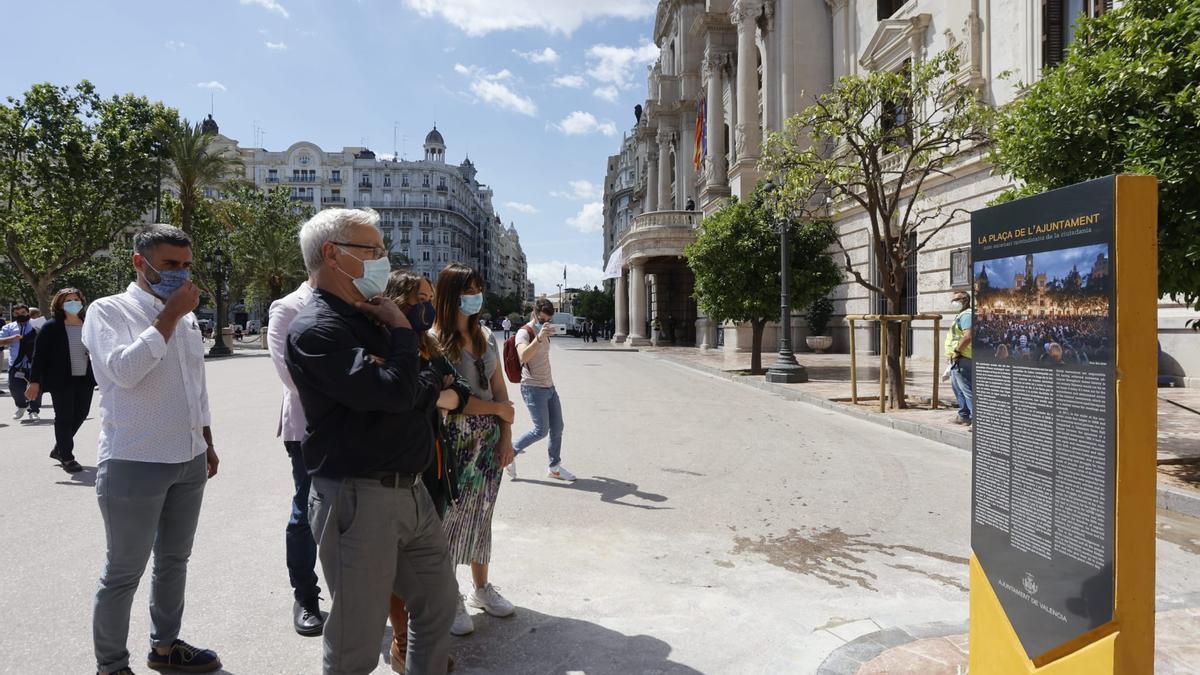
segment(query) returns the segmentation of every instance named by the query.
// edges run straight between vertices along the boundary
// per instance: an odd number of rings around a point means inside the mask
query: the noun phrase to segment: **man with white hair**
[[[434,432],[429,418],[440,398],[460,396],[429,369],[421,373],[417,334],[395,303],[382,297],[391,270],[375,212],[327,208],[305,223],[299,237],[307,269],[316,286],[311,302],[293,319],[287,336],[286,363],[308,422],[308,432],[301,445],[305,465],[312,478],[308,505],[309,521],[333,604],[324,627],[324,674],[368,674],[376,668],[392,593],[403,598],[410,613],[407,673],[446,673],[450,636],[458,591],[440,521],[420,476],[434,458]]]

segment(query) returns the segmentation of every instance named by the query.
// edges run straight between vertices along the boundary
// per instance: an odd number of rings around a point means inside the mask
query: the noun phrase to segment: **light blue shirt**
[[[18,335],[23,336],[34,330],[34,327],[28,322],[23,326],[17,322],[13,321],[0,328],[0,339],[6,338]],[[9,365],[15,362],[18,356],[21,340],[15,340],[8,345],[9,353]]]

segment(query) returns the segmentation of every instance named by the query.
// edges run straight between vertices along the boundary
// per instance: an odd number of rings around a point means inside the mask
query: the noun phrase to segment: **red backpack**
[[[506,376],[510,382],[519,384],[522,379],[522,365],[519,358],[516,341],[517,331],[513,335],[506,339],[503,348],[503,363]],[[533,328],[528,324],[526,324],[518,330],[525,330],[529,332],[531,340],[537,338]]]

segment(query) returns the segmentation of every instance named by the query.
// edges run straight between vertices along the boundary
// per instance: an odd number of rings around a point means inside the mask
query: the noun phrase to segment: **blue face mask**
[[[468,316],[472,316],[478,314],[482,309],[484,300],[482,294],[475,294],[471,295],[462,295],[460,298],[460,311]]]
[[[156,272],[160,278],[158,282],[152,282],[147,278],[146,280],[153,293],[164,301],[190,279],[190,270],[186,269],[178,270],[170,270],[160,271],[153,267],[147,260],[143,259],[144,264],[150,269]]]
[[[405,315],[411,324],[414,331],[421,333],[430,329],[433,325],[436,315],[436,311],[431,301],[425,301],[409,307],[405,311]]]
[[[384,293],[391,271],[390,261],[386,257],[373,260],[363,260],[342,249],[343,253],[361,262],[363,266],[363,276],[357,278],[351,277],[353,284],[363,295],[368,300]],[[348,277],[352,276],[338,267],[340,271]]]
[[[72,315],[77,315],[82,311],[83,303],[78,300],[70,300],[63,303],[63,309],[65,313]]]

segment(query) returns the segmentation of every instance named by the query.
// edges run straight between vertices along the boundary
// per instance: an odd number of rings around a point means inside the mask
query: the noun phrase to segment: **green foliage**
[[[752,323],[755,333],[752,362],[755,373],[761,369],[761,331],[766,322],[780,320],[780,237],[760,187],[748,200],[742,201],[732,198],[727,205],[703,220],[696,239],[684,252],[696,278],[695,295],[700,309],[710,318],[718,322],[731,321]],[[832,243],[832,230],[826,222],[801,224],[789,223],[792,261],[791,298],[794,306],[803,307],[832,290],[842,280],[837,266],[826,252]]]
[[[829,322],[834,310],[834,306],[827,296],[822,296],[813,301],[809,308],[807,314],[807,324],[809,329],[809,333],[814,336],[824,336]]]
[[[19,99],[10,97],[0,108],[0,233],[5,254],[15,271],[35,292],[39,306],[47,307],[56,280],[92,260],[96,253],[107,248],[118,234],[137,223],[153,204],[157,189],[156,139],[178,119],[175,111],[162,104],[128,94],[103,100],[86,80],[73,87],[35,84]]]
[[[229,253],[232,258],[236,277],[251,296],[269,303],[281,297],[308,277],[298,239],[300,227],[311,216],[312,208],[292,200],[288,188],[277,187],[268,192],[262,192],[252,187],[236,185],[215,206],[218,221],[228,233]]]
[[[523,301],[519,294],[511,294],[507,296],[503,296],[493,293],[486,293],[484,306],[490,317],[508,317],[521,314],[523,307]],[[517,319],[513,319],[515,324]]]
[[[1200,3],[1174,0],[1127,0],[1121,8],[1082,23],[1064,62],[1026,89],[1021,97],[1003,109],[996,126],[993,159],[998,170],[1024,183],[1002,197],[1004,201],[1116,173],[1151,174],[1159,180],[1159,288],[1162,293],[1182,296],[1187,303],[1200,310],[1200,133]]]
[[[602,288],[580,290],[575,296],[574,305],[574,315],[583,317],[598,323],[605,323],[614,317],[615,303],[613,294]]]
[[[174,184],[178,194],[179,206],[179,227],[189,234],[193,232],[195,214],[204,198],[204,189],[221,187],[236,176],[236,172],[241,166],[240,160],[217,151],[212,144],[215,137],[202,131],[202,124],[192,124],[185,120],[181,120],[172,125],[164,136],[164,151],[169,160],[169,178]]]
[[[843,77],[812,105],[786,121],[784,130],[768,135],[760,167],[766,175],[780,176],[780,211],[807,215],[811,221],[827,215],[829,204],[862,207],[869,220],[870,243],[877,266],[874,283],[855,267],[840,236],[834,237],[846,270],[860,285],[887,298],[891,312],[898,312],[905,289],[905,265],[954,217],[924,197],[927,182],[980,147],[987,139],[992,116],[989,109],[978,101],[976,91],[959,79],[960,62],[956,52],[946,51],[910,69]],[[920,233],[916,247],[906,244],[913,233]]]

